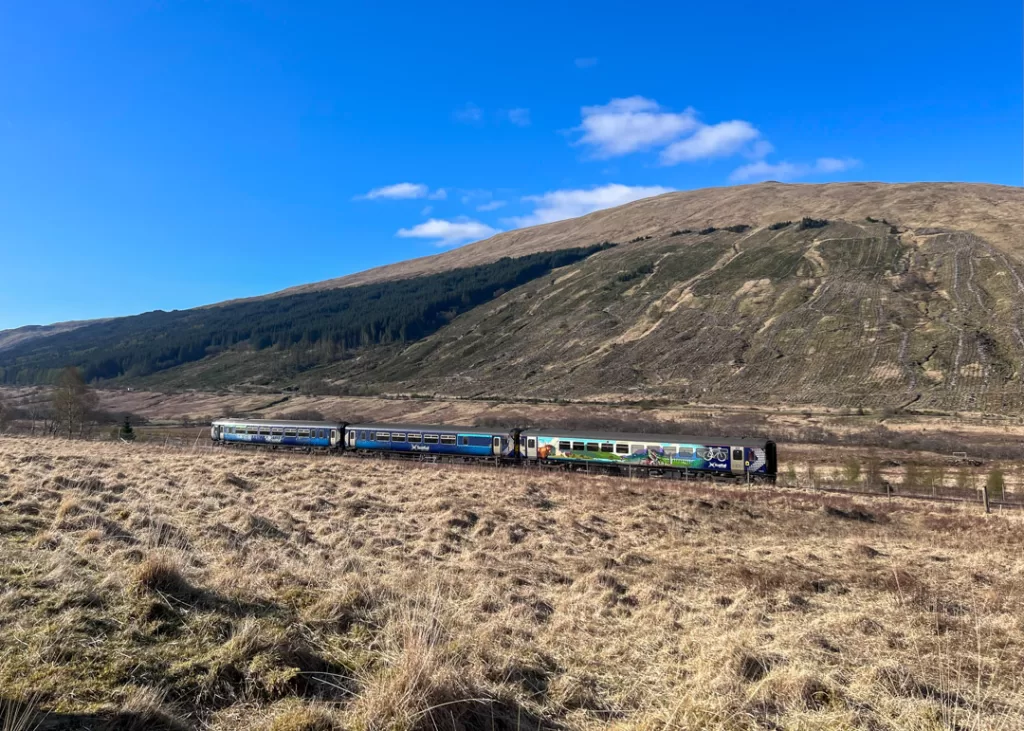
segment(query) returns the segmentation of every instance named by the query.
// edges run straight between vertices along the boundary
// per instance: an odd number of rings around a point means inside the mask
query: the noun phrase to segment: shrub
[[[711,234],[717,231],[718,229],[714,227],[706,227],[708,228],[701,229],[698,233],[701,235],[706,235]]]
[[[847,482],[852,484],[858,482],[861,474],[861,463],[855,458],[850,457],[844,464],[844,474]]]
[[[731,226],[725,227],[724,230],[734,233],[743,233],[747,231],[751,228],[749,225],[743,224],[737,224]]]
[[[792,221],[787,220],[774,223],[768,226],[769,230],[780,230],[791,225]]]
[[[1003,500],[1005,489],[1005,480],[1002,470],[995,466],[989,473],[987,478],[986,485],[990,499],[999,500]]]
[[[689,234],[693,233],[693,229],[681,229],[670,232],[671,237]]]
[[[826,219],[816,219],[808,217],[804,217],[801,221],[798,230],[801,230],[817,228],[822,228],[828,225],[829,221]]]

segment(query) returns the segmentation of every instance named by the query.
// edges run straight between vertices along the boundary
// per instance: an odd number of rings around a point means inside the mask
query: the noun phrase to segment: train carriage
[[[577,467],[593,466],[603,471],[631,474],[631,468],[638,468],[644,474],[669,474],[682,477],[697,477],[706,476],[752,481],[774,482],[777,469],[776,446],[772,440],[732,437],[706,437],[682,435],[570,431],[557,429],[531,429],[520,432],[520,451],[528,461]]]
[[[347,451],[370,453],[394,453],[406,457],[423,457],[435,455],[444,457],[515,459],[517,455],[515,435],[504,431],[481,427],[404,424],[363,423],[346,425],[344,446]]]
[[[211,423],[211,438],[214,443],[258,446],[330,449],[337,449],[341,448],[344,423],[336,422],[288,420],[232,419],[223,419]]]

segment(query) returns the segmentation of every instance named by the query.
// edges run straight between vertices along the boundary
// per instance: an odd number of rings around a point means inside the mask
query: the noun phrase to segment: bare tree
[[[53,397],[54,418],[60,433],[66,433],[69,439],[82,434],[90,413],[97,405],[97,397],[90,387],[86,384],[77,368],[69,366],[62,372]]]

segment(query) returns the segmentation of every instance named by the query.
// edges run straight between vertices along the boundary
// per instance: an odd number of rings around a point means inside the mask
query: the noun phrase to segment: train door
[[[492,455],[497,457],[501,457],[502,445],[502,438],[499,436],[492,436]]]
[[[345,433],[347,437],[347,445],[349,449],[355,449],[356,445],[356,431],[352,429],[347,429],[346,427]]]
[[[331,429],[330,432],[330,443],[329,441],[331,447],[337,447],[339,444],[339,429]]]
[[[536,436],[526,436],[526,447],[525,454],[528,459],[537,459],[537,440]]]
[[[730,463],[732,474],[743,474],[745,471],[745,451],[742,447],[734,446],[731,449],[731,458]]]
[[[221,440],[221,433],[222,426],[214,424],[211,429],[211,438],[214,440]]]

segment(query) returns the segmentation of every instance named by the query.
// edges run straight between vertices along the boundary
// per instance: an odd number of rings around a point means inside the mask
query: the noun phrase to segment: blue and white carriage
[[[345,450],[358,452],[399,453],[404,456],[429,455],[457,456],[471,458],[498,457],[514,458],[516,454],[516,437],[504,431],[480,427],[469,427],[434,425],[360,423],[346,425],[344,446]]]
[[[314,448],[330,449],[341,447],[344,424],[335,422],[289,420],[227,419],[212,422],[211,429],[211,437],[215,443]]]

